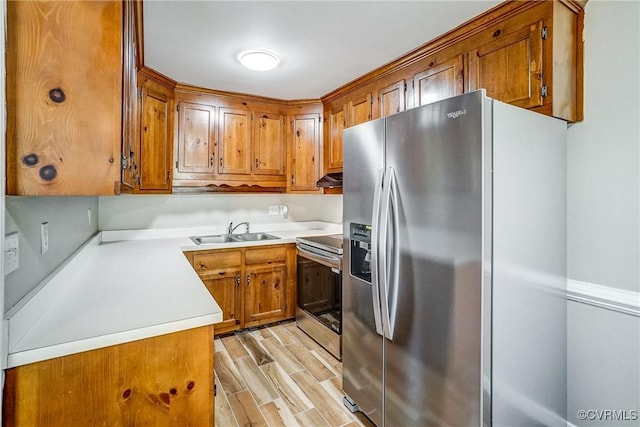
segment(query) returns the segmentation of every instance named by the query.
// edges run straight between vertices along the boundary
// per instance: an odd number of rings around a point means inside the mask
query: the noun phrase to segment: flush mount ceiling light
[[[276,67],[280,61],[277,55],[271,52],[263,50],[249,50],[242,52],[238,55],[238,59],[243,66],[252,70],[261,71],[267,71]]]

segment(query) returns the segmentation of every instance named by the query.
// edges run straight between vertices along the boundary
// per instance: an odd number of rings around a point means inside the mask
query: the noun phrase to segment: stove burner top
[[[309,246],[332,253],[342,255],[343,253],[343,234],[335,234],[333,235],[317,236],[303,237],[299,237],[295,240],[299,243]]]

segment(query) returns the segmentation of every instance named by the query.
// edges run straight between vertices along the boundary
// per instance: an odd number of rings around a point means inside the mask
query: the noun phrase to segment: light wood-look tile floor
[[[336,427],[374,426],[361,413],[353,414],[344,407],[341,374],[342,364],[303,332],[292,321],[225,336],[215,339],[215,380],[217,387],[215,402],[215,422],[217,427],[271,426]]]

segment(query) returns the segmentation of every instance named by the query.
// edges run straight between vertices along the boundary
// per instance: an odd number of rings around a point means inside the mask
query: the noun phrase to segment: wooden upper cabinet
[[[404,79],[381,88],[378,92],[378,104],[380,117],[385,117],[400,112],[405,111],[406,107],[405,95],[406,93],[406,84]]]
[[[169,114],[170,108],[170,100],[165,95],[143,87],[142,92],[142,112],[140,146],[140,177],[138,185],[140,191],[153,190],[163,190],[167,192],[171,192],[171,146]]]
[[[320,167],[320,115],[316,114],[303,114],[292,117],[291,126],[290,171],[288,191],[317,191],[316,183],[319,178]]]
[[[488,96],[501,101],[525,108],[539,107],[543,105],[543,55],[542,48],[544,23],[540,20],[529,24],[515,32],[504,34],[502,29],[495,29],[492,34],[495,40],[469,52],[469,90],[485,88]]]
[[[7,13],[6,73],[7,107],[6,159],[7,165],[7,195],[112,195],[119,191],[121,178],[122,109],[123,71],[123,7],[120,1],[55,2],[43,1],[11,1],[6,3]]]
[[[528,3],[534,6],[499,23],[489,26],[474,38],[474,47],[468,51],[468,76],[469,90],[485,88],[488,96],[512,104],[569,121],[582,121],[582,49],[581,30],[584,11],[569,2],[546,1]]]
[[[372,93],[367,93],[350,100],[347,104],[347,116],[346,127],[354,126],[372,120]]]
[[[342,170],[343,164],[343,133],[346,123],[345,110],[346,112],[346,105],[341,104],[336,108],[330,109],[328,113],[326,130],[327,136],[325,139],[324,153],[325,157],[325,170],[328,172]]]
[[[215,107],[207,105],[181,102],[178,107],[179,122],[178,129],[177,154],[176,152],[177,161],[176,165],[178,173],[215,173],[215,165],[216,161],[215,156],[216,135],[215,128]]]
[[[384,117],[402,110],[402,79],[408,83],[404,108],[411,108],[482,88],[486,89],[488,96],[501,101],[573,122],[583,119],[583,42],[584,2],[543,0],[545,1],[506,1],[469,21],[397,59],[324,96],[325,109],[340,99],[351,99],[348,105],[347,126],[351,126],[366,116],[362,92],[371,90],[378,95],[373,117]]]
[[[440,63],[430,60],[428,69],[413,76],[414,107],[416,107],[454,96],[462,94],[464,90],[463,79],[463,65],[462,56],[460,55]]]
[[[254,113],[254,173],[258,175],[274,175],[283,176],[285,168],[285,121],[284,116],[280,114],[258,113]]]
[[[218,143],[219,146],[218,151],[219,174],[236,174],[247,175],[251,174],[252,169],[251,148],[251,113],[245,110],[226,108],[219,108],[219,115],[218,128],[219,132]]]

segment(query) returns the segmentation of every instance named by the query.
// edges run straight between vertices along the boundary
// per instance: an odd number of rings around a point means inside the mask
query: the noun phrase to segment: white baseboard
[[[640,293],[591,283],[568,279],[567,282],[567,299],[570,300],[587,304],[602,308],[640,317]]]

